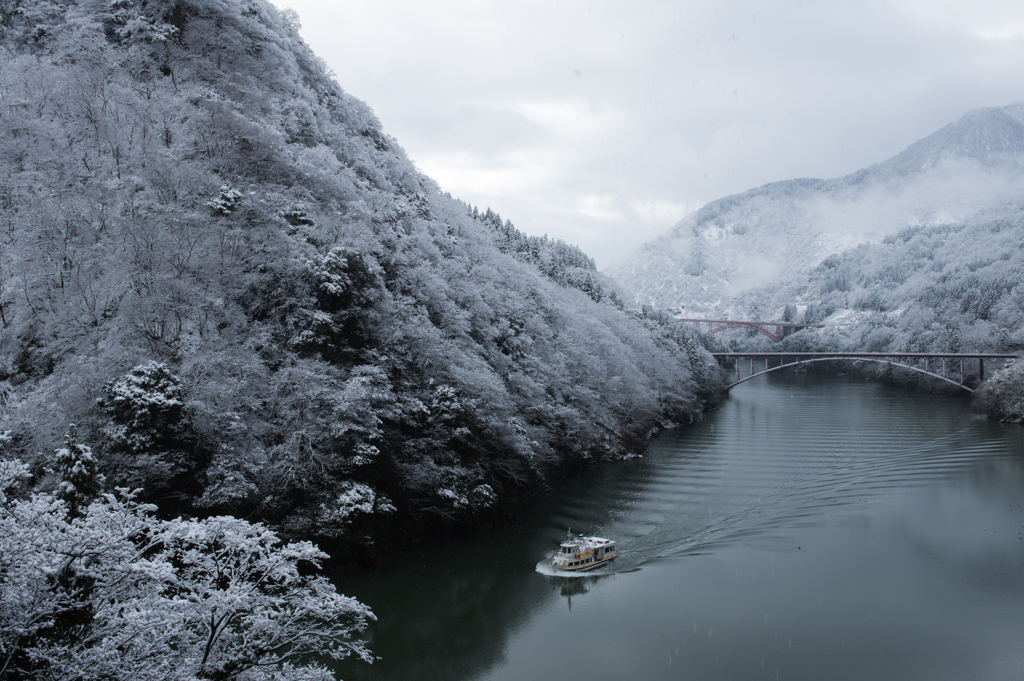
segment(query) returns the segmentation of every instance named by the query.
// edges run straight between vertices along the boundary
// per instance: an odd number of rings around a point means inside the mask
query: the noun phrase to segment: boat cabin
[[[608,562],[617,555],[616,545],[615,541],[598,537],[587,537],[580,535],[574,538],[571,533],[553,554],[551,564],[556,569],[567,571],[583,571],[595,568]]]

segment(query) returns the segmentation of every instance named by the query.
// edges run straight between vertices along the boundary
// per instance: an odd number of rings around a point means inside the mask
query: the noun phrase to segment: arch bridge
[[[740,353],[713,353],[720,366],[732,359],[735,363],[735,379],[726,386],[727,390],[739,384],[768,373],[815,362],[845,360],[873,362],[882,365],[898,367],[933,377],[972,393],[974,389],[964,384],[965,361],[977,361],[979,383],[984,380],[984,360],[1017,360],[1017,355],[999,354],[941,353],[879,353],[853,352],[759,353],[744,352]],[[750,359],[750,373],[742,376],[741,367],[743,359]],[[755,372],[755,360],[763,360],[765,369]],[[949,375],[951,370],[955,373],[953,379]],[[959,369],[958,381],[955,375]]]
[[[758,321],[721,320],[679,318],[678,321],[696,323],[699,332],[702,324],[707,324],[707,332],[711,334],[730,329],[744,328],[756,331],[770,338],[775,342],[779,342],[790,333],[803,328],[823,328],[825,324],[795,323],[790,322]]]

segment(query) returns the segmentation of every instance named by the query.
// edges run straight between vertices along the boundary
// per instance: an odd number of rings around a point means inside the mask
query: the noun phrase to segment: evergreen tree
[[[65,446],[55,452],[54,472],[60,477],[55,496],[67,504],[69,517],[79,517],[86,506],[99,496],[105,477],[99,473],[98,465],[90,447],[79,443],[77,425],[72,423],[65,434]]]

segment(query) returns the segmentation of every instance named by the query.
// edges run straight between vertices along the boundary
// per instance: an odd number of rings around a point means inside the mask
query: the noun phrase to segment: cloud
[[[493,207],[527,233],[551,235],[580,245],[603,266],[622,259],[657,227],[664,230],[700,204],[771,181],[802,177],[837,177],[883,160],[976,107],[1000,105],[1024,99],[1023,4],[1015,2],[841,0],[827,3],[808,0],[705,2],[574,0],[493,3],[476,0],[436,0],[428,4],[387,0],[288,0],[303,20],[302,34],[333,70],[344,88],[366,100],[413,160],[445,189],[476,205]],[[680,206],[680,214],[664,220],[671,206]]]
[[[1024,24],[995,27],[984,27],[973,29],[972,34],[983,40],[994,41],[1008,41],[1024,39]]]
[[[587,217],[605,221],[621,221],[624,217],[623,213],[619,210],[617,197],[612,196],[586,195],[578,198],[577,203],[577,209],[580,214]]]
[[[668,228],[692,211],[686,204],[664,199],[650,199],[648,200],[635,200],[630,202],[629,206],[632,213],[645,223],[664,229]]]
[[[462,151],[451,153],[430,154],[417,160],[417,166],[440,185],[445,190],[466,197],[501,197],[510,194],[527,194],[548,180],[553,169],[552,164],[541,159],[522,153],[504,155],[499,158],[486,157]]]
[[[601,112],[582,101],[547,101],[545,102],[525,102],[512,106],[530,121],[549,130],[561,139],[570,138],[587,138],[612,131],[616,118],[611,112]]]

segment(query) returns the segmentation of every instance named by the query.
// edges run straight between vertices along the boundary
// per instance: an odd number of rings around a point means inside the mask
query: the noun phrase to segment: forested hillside
[[[789,337],[777,348],[798,351],[933,352],[985,352],[1018,354],[1024,350],[1024,202],[1019,200],[1006,202],[981,212],[971,220],[908,228],[875,244],[867,244],[827,258],[806,276],[754,291],[734,301],[737,310],[749,314],[764,313],[797,321],[822,322],[824,329],[809,329]],[[1016,379],[1016,398],[1005,374],[997,380],[1008,394],[998,400],[990,395],[982,404],[990,413],[1019,421],[1022,417],[1020,381]],[[766,339],[746,338],[739,345],[767,347]],[[975,363],[967,364],[973,382],[977,379]]]
[[[138,488],[167,515],[228,513],[269,522],[287,534],[364,545],[420,523],[487,519],[562,471],[634,452],[659,427],[693,418],[716,390],[718,378],[698,337],[659,315],[629,313],[582,252],[558,241],[528,237],[490,211],[481,212],[446,195],[418,171],[365,105],[346,94],[300,39],[295,13],[280,12],[264,0],[3,0],[0,4],[0,216],[0,444],[4,456],[29,462],[37,489],[53,483],[51,456],[73,422],[80,442],[90,445],[108,485]]]
[[[827,329],[796,335],[786,341],[791,345],[821,343],[845,349],[859,348],[868,351],[949,352],[1018,352],[1024,347],[1024,253],[1020,247],[1024,235],[1024,204],[1018,200],[995,207],[968,221],[908,228],[875,244],[863,245],[826,259],[804,277],[777,287],[752,292],[736,301],[738,308],[750,312],[756,309],[793,319],[827,323]]]

